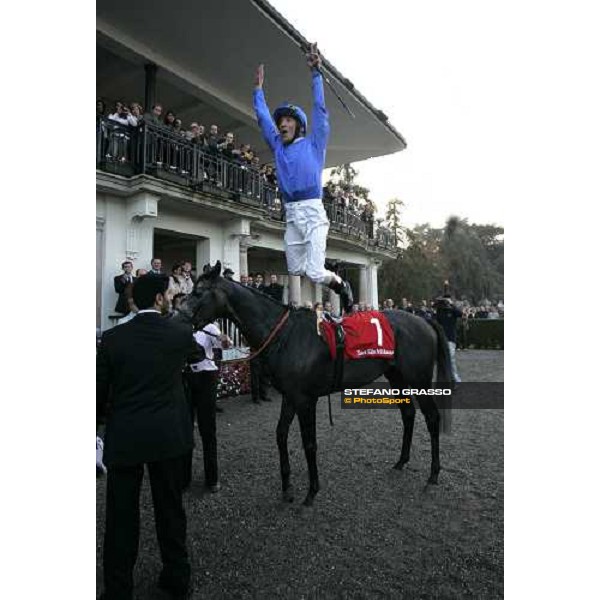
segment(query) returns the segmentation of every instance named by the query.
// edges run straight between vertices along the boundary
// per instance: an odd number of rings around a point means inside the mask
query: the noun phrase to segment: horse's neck
[[[260,347],[279,320],[285,309],[284,305],[279,306],[268,298],[255,293],[239,285],[232,284],[229,300],[232,316],[249,344],[254,348]]]

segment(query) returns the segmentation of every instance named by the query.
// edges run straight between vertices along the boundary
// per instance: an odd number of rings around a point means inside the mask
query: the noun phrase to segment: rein
[[[253,360],[263,352],[281,329],[286,322],[289,316],[290,311],[291,310],[287,309],[277,323],[265,340],[257,350],[246,357],[238,359],[227,360],[225,364],[239,363]]]

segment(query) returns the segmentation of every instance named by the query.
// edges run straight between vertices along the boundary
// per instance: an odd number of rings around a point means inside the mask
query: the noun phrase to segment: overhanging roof
[[[209,125],[213,122],[235,133],[239,141],[251,143],[262,157],[267,159],[267,150],[257,126],[252,105],[253,78],[257,63],[265,63],[265,92],[271,108],[288,99],[304,107],[310,116],[311,99],[310,76],[301,47],[308,41],[265,0],[173,0],[169,2],[149,3],[145,0],[97,0],[98,57],[98,94],[114,98],[143,99],[143,63],[152,62],[160,67],[157,100],[176,111],[186,125],[194,119]],[[407,147],[405,141],[387,120],[386,116],[370,104],[334,66],[325,61],[323,70],[355,116],[351,118],[326,85],[326,101],[330,115],[331,133],[327,154],[327,167],[397,152]]]

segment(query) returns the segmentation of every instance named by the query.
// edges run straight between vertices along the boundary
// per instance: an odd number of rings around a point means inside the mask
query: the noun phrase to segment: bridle
[[[287,321],[290,311],[288,307],[278,321],[267,337],[256,351],[243,358],[237,359],[227,360],[226,364],[239,363],[253,360],[256,358],[266,349]]]

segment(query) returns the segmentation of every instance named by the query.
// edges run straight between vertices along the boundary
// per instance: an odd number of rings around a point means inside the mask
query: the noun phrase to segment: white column
[[[223,270],[230,267],[235,273],[234,278],[239,280],[239,277],[243,274],[247,274],[248,267],[247,262],[247,242],[250,237],[250,220],[242,218],[230,221],[223,226]]]
[[[289,275],[281,275],[279,278],[279,283],[284,286],[282,301],[283,304],[285,305],[289,304],[290,300],[289,281]]]
[[[240,278],[243,275],[248,275],[248,248],[249,246],[246,239],[240,239],[239,244],[239,268],[237,272],[235,269],[233,269],[235,273],[239,273]]]
[[[301,306],[301,276],[297,275],[289,275],[289,302],[296,302],[298,306]]]
[[[381,264],[377,261],[373,261],[369,266],[368,271],[368,304],[372,305],[373,309],[377,310],[379,305],[378,292],[378,268]]]
[[[321,303],[323,302],[323,291],[322,284],[318,283],[313,283],[313,305],[318,302]]]
[[[368,282],[367,269],[366,265],[360,265],[359,278],[359,288],[358,301],[361,303],[368,303]]]
[[[149,269],[153,254],[153,247],[154,225],[158,216],[158,207],[159,197],[147,192],[141,192],[127,199],[126,206],[126,212],[128,225],[126,231],[126,255],[134,262],[134,269],[142,268]]]
[[[341,310],[340,299],[339,295],[332,291],[330,294],[330,299],[332,306],[333,315],[335,316],[339,316],[341,314]]]

